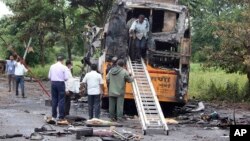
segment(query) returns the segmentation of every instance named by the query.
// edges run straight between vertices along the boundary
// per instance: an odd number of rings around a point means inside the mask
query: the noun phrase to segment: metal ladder
[[[143,59],[142,59],[138,62],[139,61],[132,62],[128,57],[127,63],[127,67],[128,69],[132,74],[135,78],[134,82],[132,84],[133,88],[133,92],[136,105],[141,124],[142,126],[143,134],[154,134],[163,133],[168,135],[168,127],[165,120],[162,110],[157,97],[156,94],[155,90]]]

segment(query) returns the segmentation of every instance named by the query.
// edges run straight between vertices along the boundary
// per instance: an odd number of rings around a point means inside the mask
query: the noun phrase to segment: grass
[[[208,69],[204,70],[200,64],[191,64],[191,69],[189,83],[189,96],[191,97],[195,97],[204,100],[222,100],[230,101],[235,100],[240,101],[244,99],[248,101],[249,99],[247,88],[248,90],[248,88],[246,84],[247,80],[247,76],[245,75],[240,74],[236,73],[231,74],[225,73],[225,71],[218,69]]]
[[[80,77],[81,73],[81,71],[82,63],[79,61],[73,61],[73,75],[77,77]]]
[[[48,63],[47,66],[46,64],[43,68],[41,65],[38,65],[34,67],[30,68],[30,69],[32,73],[33,74],[28,73],[28,76],[30,76],[40,79],[48,79],[48,74],[50,66]]]
[[[34,77],[41,79],[46,79],[44,80],[48,79],[48,75],[49,69],[51,65],[52,64],[46,64],[43,68],[41,65],[37,65],[34,67],[30,68]],[[73,61],[73,76],[79,77],[81,73],[81,68],[78,66],[82,66],[81,62],[79,61]],[[31,76],[29,73],[28,76]]]
[[[203,69],[201,65],[196,63],[192,64],[191,65],[191,69],[189,83],[189,96],[190,98],[194,97],[203,100],[209,101],[213,100],[226,101],[237,101],[239,102],[250,101],[249,89],[249,85],[246,85],[247,79],[246,75],[244,75],[236,73],[230,74],[226,73],[222,70],[218,69]],[[38,65],[32,68],[31,68],[33,73],[36,78],[43,79],[47,79],[48,73],[50,66],[50,64],[48,64],[43,67]],[[80,66],[82,66],[81,62],[79,61],[73,61],[73,75],[79,78],[81,74],[81,70]]]

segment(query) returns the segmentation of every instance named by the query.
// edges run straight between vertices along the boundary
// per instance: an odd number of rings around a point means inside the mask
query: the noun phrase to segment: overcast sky
[[[7,6],[0,0],[0,18],[1,18],[5,15],[12,14],[12,12],[7,8],[9,7],[5,7]]]

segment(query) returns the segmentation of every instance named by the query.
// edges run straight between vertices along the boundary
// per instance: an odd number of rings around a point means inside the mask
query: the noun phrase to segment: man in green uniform
[[[107,79],[109,83],[109,111],[111,120],[113,121],[117,120],[121,122],[122,121],[124,104],[124,99],[126,82],[132,83],[133,79],[130,75],[129,72],[124,69],[124,61],[120,59],[120,60],[117,61],[117,66],[113,67],[108,74]]]

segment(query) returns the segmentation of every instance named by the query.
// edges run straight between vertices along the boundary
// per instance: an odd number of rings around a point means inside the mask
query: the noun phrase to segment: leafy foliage
[[[249,81],[250,81],[250,43],[249,39],[250,37],[250,22],[249,5],[243,6],[239,6],[238,4],[238,8],[233,11],[232,10],[232,15],[230,21],[218,21],[213,24],[219,28],[219,30],[215,31],[214,34],[216,36],[221,40],[220,49],[219,51],[212,53],[209,57],[209,63],[206,65],[211,65],[220,67],[222,68],[228,72],[232,73],[233,72],[239,72],[246,73],[248,77]]]
[[[235,16],[235,12],[239,10],[238,4],[236,4],[227,0],[208,0],[204,1],[196,0],[180,0],[180,3],[185,5],[188,6],[190,14],[190,18],[192,29],[192,43],[193,59],[194,61],[203,62],[206,60],[206,56],[209,55],[207,51],[208,47],[211,50],[216,51],[220,50],[221,39],[214,35],[214,31],[215,32],[222,29],[218,26],[213,23],[219,22],[223,22],[232,20],[230,19]]]
[[[246,75],[241,74],[237,73],[230,73],[232,74],[227,73],[223,70],[218,68],[206,68],[202,67],[202,64],[191,64],[191,70],[189,84],[189,96],[197,98],[201,100],[212,101],[212,100],[219,101],[240,102],[250,102],[250,97],[249,93],[250,91],[249,82],[248,84]]]
[[[55,55],[59,53],[64,54],[68,53],[68,56],[71,60],[71,54],[72,50],[82,50],[76,52],[80,55],[84,54],[83,53],[83,42],[82,36],[83,26],[88,19],[87,18],[83,19],[82,16],[86,12],[83,10],[69,7],[68,2],[64,0],[15,0],[11,1],[5,0],[4,2],[8,5],[14,14],[12,17],[1,20],[0,29],[1,36],[6,42],[1,42],[3,46],[7,47],[12,46],[21,56],[24,52],[24,48],[23,43],[28,41],[32,37],[32,41],[31,45],[35,52],[33,53],[29,53],[26,60],[31,64],[39,64],[45,65],[45,63],[50,62],[55,59]],[[59,49],[54,49],[54,47],[61,48]],[[63,51],[62,48],[66,48]]]
[[[192,39],[193,59],[196,61],[208,61],[207,66],[215,66],[220,67],[230,73],[234,72],[238,72],[247,73],[250,82],[250,46],[249,39],[250,35],[249,30],[250,23],[249,4],[250,4],[248,0],[238,1],[240,0],[209,0],[205,1],[191,0],[181,0],[181,3],[188,6],[190,10],[191,15],[192,29]]]
[[[108,14],[108,13],[111,8],[114,1],[115,0],[68,0],[71,2],[71,6],[74,7],[79,7],[79,6],[84,8],[88,10],[90,14],[89,15],[93,14],[93,23],[99,26],[104,26],[106,18]]]

